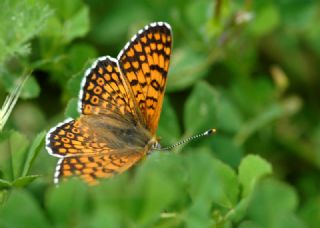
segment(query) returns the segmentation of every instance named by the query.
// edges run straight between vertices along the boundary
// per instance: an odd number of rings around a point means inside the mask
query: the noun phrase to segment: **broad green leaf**
[[[158,219],[160,214],[172,203],[178,200],[178,197],[185,196],[185,193],[182,188],[185,175],[182,168],[182,164],[177,155],[168,153],[164,154],[160,152],[154,152],[139,168],[131,190],[128,190],[128,195],[135,199],[141,199],[141,205],[137,206],[131,205],[130,208],[136,212],[130,211],[133,215],[137,213],[137,220],[138,224],[144,224],[146,225],[151,224]],[[134,201],[130,203],[136,202]]]
[[[204,82],[198,82],[194,88],[191,94],[188,98],[185,105],[184,110],[184,125],[188,135],[192,135],[198,133],[207,129],[214,128],[217,126],[217,94],[213,88],[208,84]]]
[[[208,64],[206,55],[201,52],[197,52],[192,49],[188,47],[177,49],[174,50],[170,67],[168,78],[167,87],[167,91],[176,91],[184,89],[192,85],[196,82],[201,78],[205,77],[207,74],[209,65]]]
[[[180,129],[177,116],[176,115],[175,111],[167,97],[165,97],[163,102],[163,106],[162,110],[159,124],[157,134],[160,137],[161,141],[160,141],[162,146],[170,145],[173,143],[177,142],[178,139],[179,141],[180,135]]]
[[[25,161],[26,153],[27,149],[29,145],[29,141],[25,136],[18,132],[13,132],[10,138],[10,151],[12,162],[12,166],[14,177],[13,176],[14,179],[18,177],[22,174],[23,170],[23,166]]]
[[[0,227],[13,227],[17,228],[32,227],[48,227],[49,224],[40,206],[36,200],[26,191],[21,189],[17,190],[13,190],[9,198],[5,204],[0,209]]]
[[[248,217],[263,227],[303,227],[297,216],[293,214],[297,206],[298,202],[297,195],[293,188],[279,181],[271,179],[260,181],[254,190],[252,198],[248,208]]]
[[[170,180],[167,176],[162,173],[152,169],[152,172],[150,172],[145,176],[144,180],[146,183],[144,189],[145,194],[144,195],[145,198],[144,201],[143,209],[139,217],[139,223],[144,224],[148,224],[148,223],[156,220],[159,216],[159,214],[163,212],[169,204],[173,202],[178,195],[177,189],[175,189],[175,183]]]
[[[17,178],[17,179],[12,182],[12,186],[17,187],[23,187],[29,184],[35,180],[35,179],[39,177],[39,175],[28,175],[30,176],[25,176]]]
[[[242,160],[240,165],[239,168],[239,182],[241,183],[242,187],[242,196],[243,198],[249,195],[253,190],[256,184],[260,179],[260,178],[264,176],[272,173],[272,168],[270,164],[262,158],[257,155],[248,155]]]
[[[79,117],[79,113],[77,109],[78,109],[78,98],[73,98],[68,102],[65,112],[65,116],[68,117],[72,117],[70,118],[77,119],[75,118]]]
[[[28,153],[26,159],[24,163],[24,167],[23,169],[22,176],[26,176],[28,173],[35,159],[41,150],[45,140],[46,132],[43,131],[36,136],[31,145],[28,151]]]
[[[82,182],[78,181],[69,181],[60,184],[59,187],[53,188],[50,189],[46,196],[46,202],[45,202],[49,215],[56,225],[66,225],[71,223],[76,226],[76,224],[80,225],[81,219],[85,214],[86,209],[87,211],[87,191],[88,187]]]
[[[203,207],[208,207],[208,210],[211,206],[211,202],[226,208],[231,208],[235,206],[237,201],[239,190],[238,182],[234,171],[228,166],[224,164],[218,160],[214,158],[204,149],[194,150],[186,157],[186,161],[188,166],[189,178],[189,182],[190,186],[189,189],[191,198],[193,201],[193,205],[198,203],[203,204]]]

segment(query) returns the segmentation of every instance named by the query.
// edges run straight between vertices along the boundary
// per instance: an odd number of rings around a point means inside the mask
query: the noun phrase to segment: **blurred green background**
[[[317,227],[320,223],[320,98],[320,2],[315,0],[258,0],[230,1],[226,0],[122,1],[2,0],[0,6],[0,98],[1,104],[22,77],[32,72],[21,93],[19,100],[0,135],[0,227],[9,227],[147,227]],[[132,35],[144,26],[155,21],[166,21],[172,26],[174,37],[173,49],[165,99],[158,132],[162,145],[167,145],[210,128],[217,128],[217,134],[180,147],[171,153],[154,153],[128,172],[105,181],[100,186],[90,188],[78,181],[68,181],[57,188],[53,186],[52,178],[57,158],[49,156],[44,148],[44,138],[47,130],[67,117],[77,117],[76,106],[80,83],[85,70],[100,56],[110,55],[115,57]]]

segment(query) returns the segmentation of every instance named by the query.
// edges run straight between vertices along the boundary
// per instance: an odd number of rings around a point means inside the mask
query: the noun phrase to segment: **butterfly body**
[[[96,184],[99,179],[111,177],[128,169],[153,149],[159,148],[158,138],[155,136],[161,111],[170,59],[172,38],[170,26],[163,22],[157,22],[146,26],[135,35],[120,52],[117,59],[107,56],[99,58],[86,72],[81,85],[78,107],[81,116],[76,120],[68,119],[50,130],[46,139],[46,146],[49,154],[60,158],[56,167],[55,184],[62,178],[73,176],[78,176],[89,184]]]

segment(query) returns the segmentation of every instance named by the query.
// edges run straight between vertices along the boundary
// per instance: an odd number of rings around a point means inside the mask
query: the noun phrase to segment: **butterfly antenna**
[[[216,133],[216,129],[210,129],[204,132],[190,137],[176,143],[170,146],[161,148],[158,148],[155,150],[164,151],[170,150],[175,147],[189,142],[204,136],[208,136],[212,134]]]

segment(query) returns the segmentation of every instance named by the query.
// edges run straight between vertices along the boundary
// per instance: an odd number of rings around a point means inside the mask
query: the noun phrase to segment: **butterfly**
[[[116,59],[109,56],[101,57],[87,70],[81,84],[78,106],[80,117],[76,119],[68,119],[49,130],[46,139],[46,147],[50,155],[54,156],[59,158],[53,180],[57,184],[60,180],[76,175],[89,184],[97,184],[100,179],[111,177],[128,169],[140,160],[153,149],[159,148],[158,139],[156,133],[161,111],[166,84],[172,46],[172,33],[170,25],[164,22],[156,22],[147,25],[135,35],[131,39],[120,52]]]

